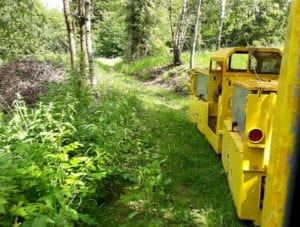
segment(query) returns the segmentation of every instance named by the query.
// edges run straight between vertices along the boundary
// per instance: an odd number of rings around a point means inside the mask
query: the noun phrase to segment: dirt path
[[[96,59],[98,61],[104,64],[112,66],[120,62],[121,61],[122,61],[121,57],[113,58],[106,58],[100,57]]]

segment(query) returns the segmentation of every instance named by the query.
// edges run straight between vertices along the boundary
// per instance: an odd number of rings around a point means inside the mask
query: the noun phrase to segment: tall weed
[[[128,91],[122,91],[113,87],[100,90],[97,96],[87,89],[82,89],[79,98],[73,86],[67,85],[52,88],[52,92],[32,109],[27,107],[21,97],[14,102],[14,108],[9,116],[1,115],[0,134],[0,162],[2,173],[0,177],[0,226],[7,226],[21,224],[25,226],[72,226],[76,224],[95,226],[99,225],[99,207],[118,199],[125,190],[137,190],[146,186],[147,196],[152,196],[153,186],[149,181],[160,175],[156,157],[150,158],[154,150],[150,135],[140,120],[142,113],[139,101],[134,94]],[[155,167],[155,171],[149,172],[149,170]]]

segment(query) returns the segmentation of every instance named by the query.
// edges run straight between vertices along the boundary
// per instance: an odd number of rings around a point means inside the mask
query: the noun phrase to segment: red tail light
[[[255,143],[260,143],[263,139],[263,135],[264,137],[262,130],[255,128],[256,129],[251,129],[248,134],[248,139],[249,137],[250,142]]]

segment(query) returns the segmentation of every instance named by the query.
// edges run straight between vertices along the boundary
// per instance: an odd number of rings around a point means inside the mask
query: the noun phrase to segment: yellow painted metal
[[[251,54],[251,49],[243,47],[221,49],[212,55],[207,85],[207,95],[206,100],[197,98],[195,90],[196,81],[192,81],[190,119],[197,123],[197,127],[206,137],[216,152],[222,154],[222,163],[227,174],[229,186],[232,193],[238,216],[242,219],[253,220],[255,224],[264,227],[289,226],[289,192],[294,190],[288,187],[292,180],[294,165],[298,164],[300,160],[295,160],[296,144],[295,134],[300,131],[295,125],[299,126],[300,116],[300,0],[293,1],[289,21],[289,26],[285,42],[284,57],[282,63],[279,84],[277,75],[271,76],[251,73],[249,68],[243,72],[231,71],[227,70],[229,57],[236,51]],[[233,84],[250,91],[244,108],[246,119],[243,133],[239,132],[233,121],[232,107],[234,102],[233,97]],[[254,144],[248,137],[248,132],[254,128],[259,128],[264,134],[264,138]],[[277,49],[267,48],[260,48],[261,51],[282,53]]]
[[[298,0],[292,2],[292,6],[289,19],[289,24],[286,36],[285,46],[279,82],[277,105],[275,115],[273,135],[273,139],[271,143],[271,149],[270,162],[267,177],[264,205],[262,220],[262,227],[289,226],[288,208],[289,184],[291,184],[291,170],[296,167],[291,165],[300,160],[293,160],[296,150],[296,131],[300,129],[294,128],[299,120],[300,104],[300,31],[299,27],[300,21],[300,1]]]
[[[208,71],[201,69],[192,69],[190,73],[191,82],[190,91],[189,119],[193,122],[199,124],[204,124],[204,119],[208,116],[203,114],[207,112],[208,111],[205,111],[207,105],[206,101],[201,99],[197,93],[197,77],[201,76],[206,77],[208,77]]]
[[[247,104],[246,113],[247,118],[246,123],[246,127],[245,132],[247,137],[247,133],[253,128],[258,128],[262,130],[264,134],[264,140],[259,144],[253,144],[245,137],[245,150],[244,159],[249,161],[249,169],[254,170],[265,171],[268,165],[270,153],[270,145],[273,128],[274,109],[275,109],[277,95],[274,93],[263,95],[255,94],[249,95]]]
[[[250,94],[247,99],[247,105],[245,108],[245,112],[247,117],[245,125],[245,132],[246,132],[253,128],[259,128],[263,131],[265,135],[262,141],[258,144],[252,144],[246,134],[243,139],[241,134],[233,128],[231,119],[225,120],[223,132],[222,151],[222,161],[225,171],[228,175],[228,182],[232,193],[238,216],[242,219],[252,220],[257,224],[259,224],[261,220],[261,202],[263,190],[263,183],[267,168],[270,148],[270,144],[272,128],[271,121],[272,123],[274,109],[276,101],[276,93],[266,94],[261,94]],[[246,87],[251,86],[245,82],[242,84]]]
[[[199,104],[199,98],[194,95],[190,95],[189,106],[190,110],[189,108],[189,118],[191,122],[196,123],[199,115],[199,110],[198,112],[199,107],[198,102]]]
[[[229,48],[220,49],[211,56],[210,72],[199,69],[192,69],[191,74],[190,110],[189,116],[192,122],[196,122],[198,128],[206,137],[214,149],[216,153],[221,154],[222,150],[222,143],[223,121],[232,116],[232,102],[233,90],[232,81],[243,81],[252,80],[253,84],[247,83],[253,86],[258,84],[253,80],[258,76],[248,70],[244,72],[235,72],[227,70],[230,57],[235,53],[244,53],[249,56],[253,48],[243,47],[235,47]],[[200,79],[207,82],[207,94],[204,96],[197,94],[197,87]],[[275,52],[281,54],[281,50],[274,48],[256,48],[255,51],[268,52]],[[276,79],[276,75],[270,77],[270,75],[260,75],[261,81],[265,80]],[[201,79],[201,76],[206,77],[206,79]],[[270,82],[269,85],[276,82]]]
[[[251,56],[251,48],[241,47],[221,49],[211,56],[210,71],[191,70],[190,117],[191,121],[196,123],[198,128],[205,136],[217,154],[222,154],[222,161],[224,169],[228,176],[228,182],[232,193],[238,216],[242,219],[252,220],[257,224],[261,223],[262,203],[264,188],[264,183],[268,167],[269,160],[272,129],[273,115],[276,102],[278,83],[278,75],[258,75],[250,71],[249,67],[245,70],[232,71],[227,68],[232,54],[242,52],[247,56]],[[239,132],[233,123],[233,98],[234,86],[238,86],[247,91],[248,95],[244,109],[246,118],[245,123],[245,132]],[[249,131],[254,128],[263,130],[264,136],[262,140],[254,144],[247,136]],[[281,54],[281,50],[270,48],[255,49],[264,52],[275,52]]]
[[[207,127],[208,121],[208,110],[209,104],[206,102],[202,100],[198,101],[198,110],[199,116],[197,120],[197,128],[201,131],[199,132],[204,132],[206,127]]]
[[[239,151],[240,155],[241,156],[242,156],[243,146],[243,139],[239,133],[237,132],[232,130],[232,120],[230,119],[224,121],[223,139],[222,144],[222,154],[221,159],[222,157],[222,162],[225,172],[228,173],[229,165],[232,161],[230,158],[230,151],[233,150],[238,153]]]
[[[249,165],[248,160],[244,160],[244,144],[237,132],[230,132],[231,126],[231,121],[225,121],[224,127],[223,142],[224,148],[227,152],[228,166],[228,181],[229,185],[237,211],[237,215],[242,219],[253,220],[257,223],[260,219],[261,211],[259,208],[261,185],[261,179],[264,173],[257,171],[249,171]],[[238,139],[231,139],[236,138]]]

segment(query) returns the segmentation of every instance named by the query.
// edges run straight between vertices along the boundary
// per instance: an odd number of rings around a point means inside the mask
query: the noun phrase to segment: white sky
[[[42,3],[49,8],[53,8],[61,10],[63,9],[63,0],[41,0]]]

